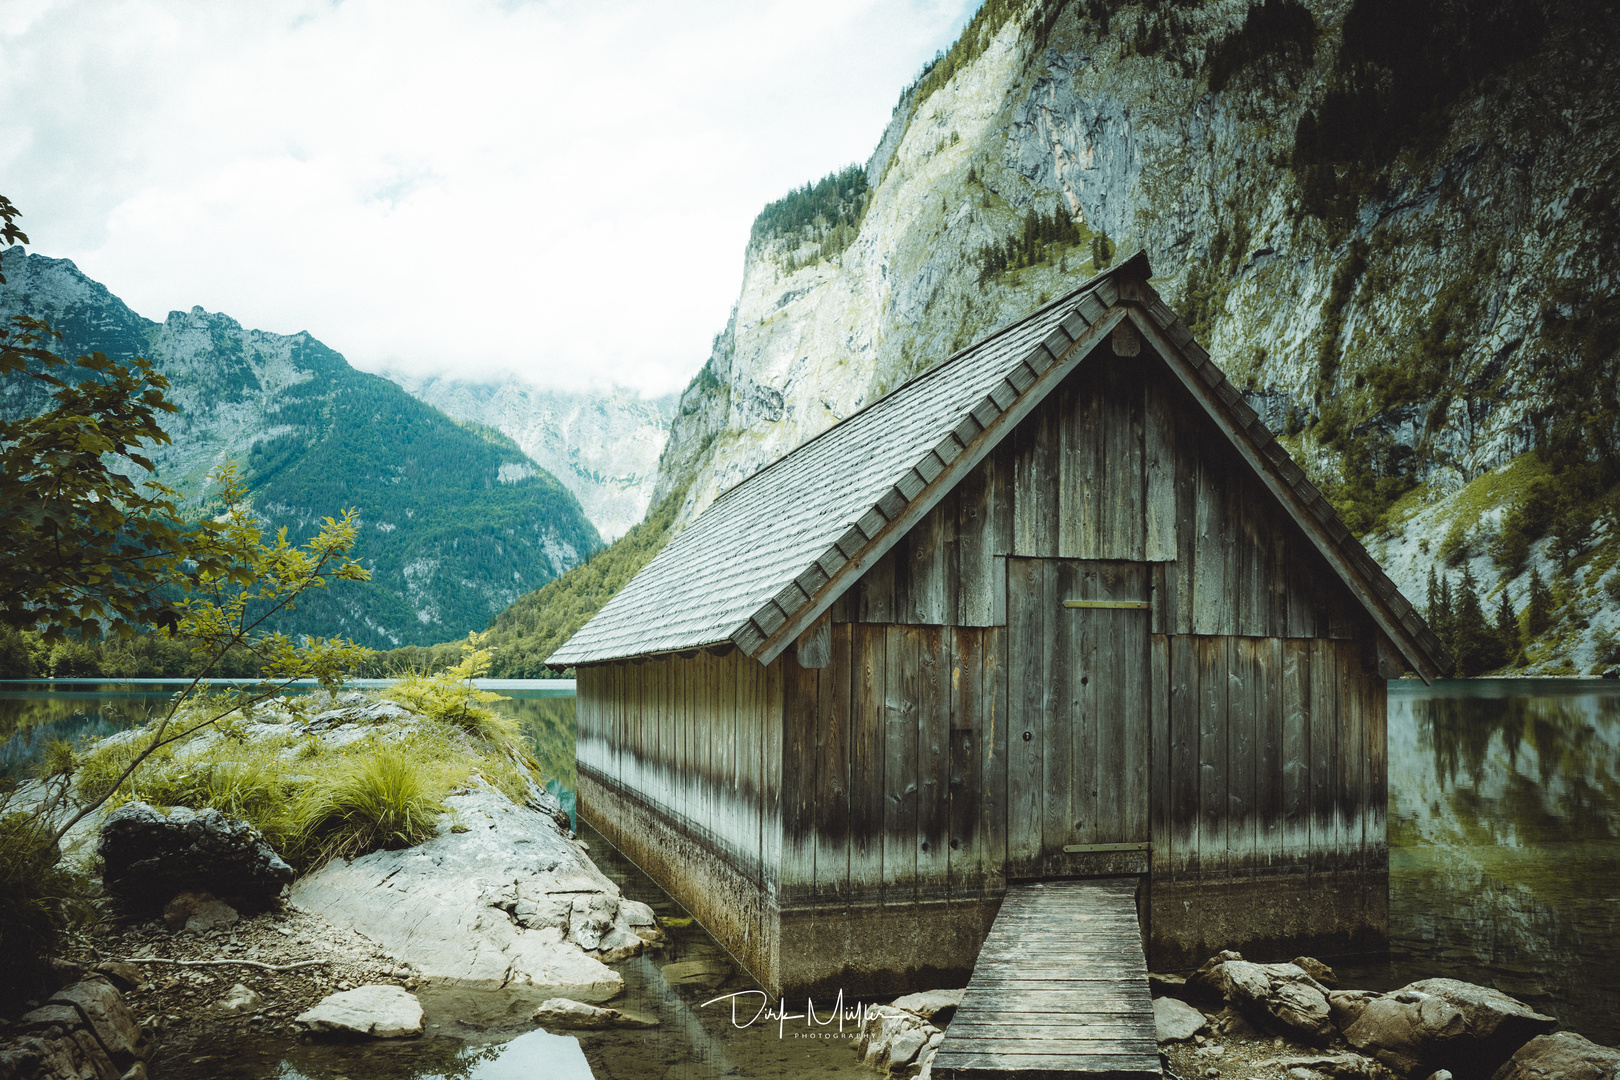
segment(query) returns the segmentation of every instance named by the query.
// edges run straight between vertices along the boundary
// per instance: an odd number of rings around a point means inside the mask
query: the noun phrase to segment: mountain
[[[512,601],[577,566],[601,544],[574,495],[499,432],[456,422],[386,379],[354,370],[340,355],[306,333],[284,335],[246,329],[229,317],[195,307],[157,324],[138,315],[67,260],[30,255],[17,246],[0,255],[7,284],[0,288],[0,319],[24,313],[44,320],[64,334],[59,349],[68,357],[98,350],[117,360],[143,355],[171,380],[170,397],[181,409],[165,426],[174,443],[151,454],[161,479],[195,501],[215,464],[238,461],[256,510],[272,529],[285,526],[294,540],[312,536],[322,518],[356,506],[363,526],[355,554],[373,572],[370,583],[339,582],[307,598],[279,625],[292,632],[347,636],[377,648],[446,641],[482,628]],[[6,384],[0,407],[12,415],[41,409],[44,399],[29,386]]]
[[[1519,627],[1507,654],[1518,670],[1583,675],[1620,661],[1620,382],[1619,341],[1620,205],[1620,20],[1613,5],[1493,0],[1278,0],[1200,4],[1174,0],[987,0],[956,42],[906,88],[873,157],[770,204],[754,223],[738,301],[708,360],[681,398],[652,499],[685,490],[677,528],[740,479],[977,337],[1080,283],[1112,255],[1146,249],[1160,290],[1415,603],[1425,604],[1431,570],[1460,595],[1472,579],[1485,612],[1496,612],[1505,588]],[[1531,573],[1549,583],[1550,616],[1527,611]],[[1468,650],[1470,674],[1496,663]]]
[[[604,540],[614,541],[648,514],[658,463],[676,407],[675,395],[647,400],[621,387],[598,393],[567,393],[545,389],[514,378],[482,382],[385,372],[387,376],[417,398],[459,420],[485,425],[511,438],[527,456],[569,487]]]

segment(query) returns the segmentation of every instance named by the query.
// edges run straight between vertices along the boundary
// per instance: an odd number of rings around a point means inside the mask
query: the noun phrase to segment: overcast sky
[[[764,202],[871,152],[904,85],[962,27],[978,0],[711,0],[702,4],[657,0],[342,0],[0,0],[0,190],[21,208],[33,253],[68,258],[149,319],[198,304],[260,330],[309,331],[359,366],[495,378],[508,371],[539,383],[574,388],[616,382],[653,394],[681,389],[699,367],[736,296],[749,224]]]

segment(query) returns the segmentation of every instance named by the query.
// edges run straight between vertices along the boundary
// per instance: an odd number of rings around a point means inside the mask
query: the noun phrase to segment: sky
[[[760,207],[795,187],[870,155],[904,86],[965,24],[978,0],[579,0],[251,0],[5,0],[0,5],[0,191],[20,207],[31,253],[68,258],[148,319],[200,305],[262,331],[309,332],[362,368],[480,379],[518,378],[563,390],[620,384],[650,395],[681,390],[702,364],[738,293],[749,227]]]

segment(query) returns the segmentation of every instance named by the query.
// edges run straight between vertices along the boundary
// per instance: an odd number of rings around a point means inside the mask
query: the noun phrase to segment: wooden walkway
[[[976,962],[972,978],[933,1064],[933,1076],[941,1080],[997,1078],[1160,1078],[1161,1072],[1144,954],[1135,905],[1136,878],[1106,878],[1039,882],[1011,887]]]

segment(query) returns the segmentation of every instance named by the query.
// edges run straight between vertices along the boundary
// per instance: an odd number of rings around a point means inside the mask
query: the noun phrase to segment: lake
[[[1497,986],[1601,1043],[1620,1044],[1620,685],[1600,680],[1481,680],[1391,684],[1389,702],[1391,953],[1380,962],[1338,965],[1344,985],[1389,989],[1419,978],[1444,976]],[[799,1075],[805,1071],[872,1075],[856,1066],[848,1042],[778,1039],[776,1029],[732,1029],[724,1009],[701,1006],[709,997],[752,985],[735,971],[718,986],[669,986],[660,969],[675,960],[724,959],[723,951],[695,924],[674,933],[667,953],[623,965],[628,991],[622,1007],[661,1016],[664,1025],[650,1032],[579,1033],[579,1045],[596,1077]],[[369,1066],[343,1062],[343,1051],[268,1043],[260,1063],[199,1062],[198,1075],[293,1078],[326,1075],[493,1078],[546,1061],[560,1063],[556,1042],[535,1039],[498,1042],[481,1045],[431,1039],[386,1051],[367,1050]],[[0,683],[0,775],[18,775],[51,738],[98,737],[142,718],[165,702],[169,687],[121,683],[29,685]],[[571,683],[483,682],[511,699],[505,707],[522,721],[551,786],[572,810],[574,726]],[[598,863],[630,895],[677,919],[684,914],[655,884],[584,829]]]

